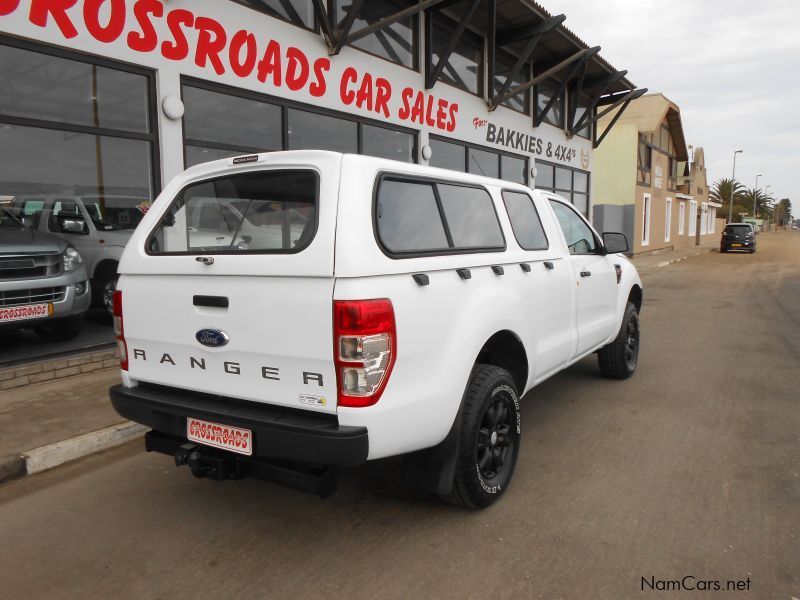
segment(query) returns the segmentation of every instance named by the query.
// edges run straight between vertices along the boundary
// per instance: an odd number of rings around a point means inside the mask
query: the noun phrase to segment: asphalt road
[[[162,455],[145,455],[139,443],[0,487],[0,598],[480,598],[607,599],[683,597],[784,599],[800,596],[800,231],[761,236],[756,255],[705,255],[646,275],[641,364],[635,378],[622,383],[600,379],[593,359],[585,360],[530,392],[523,404],[523,446],[514,481],[502,502],[480,513],[461,510],[420,495],[399,482],[397,461],[384,461],[345,473],[338,494],[326,501],[257,481],[217,483],[196,479]],[[673,579],[697,587],[705,580],[719,580],[722,592],[651,591],[643,578],[661,590]],[[750,590],[725,591],[729,579]]]

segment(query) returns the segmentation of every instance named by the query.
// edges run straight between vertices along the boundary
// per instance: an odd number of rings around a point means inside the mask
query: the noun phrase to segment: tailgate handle
[[[227,297],[219,296],[195,295],[193,297],[193,302],[194,306],[200,306],[218,308],[228,308],[229,304],[229,300]]]
[[[212,257],[198,256],[195,260],[207,266],[214,264],[214,258]]]
[[[579,273],[582,278],[589,277],[593,274],[589,271],[587,270],[583,270]]]

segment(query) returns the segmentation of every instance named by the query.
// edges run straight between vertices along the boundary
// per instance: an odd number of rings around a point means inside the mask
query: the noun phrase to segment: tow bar
[[[247,477],[257,478],[290,488],[314,494],[323,499],[331,496],[336,490],[338,482],[338,469],[331,467],[296,463],[243,456],[193,443],[186,440],[151,430],[145,436],[145,447],[148,452],[157,452],[173,456],[176,466],[188,466],[194,476],[198,478],[206,478],[219,481],[241,479]]]

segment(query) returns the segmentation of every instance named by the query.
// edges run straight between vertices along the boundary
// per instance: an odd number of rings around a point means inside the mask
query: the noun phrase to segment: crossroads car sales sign
[[[346,46],[339,56],[330,57],[320,36],[231,2],[209,0],[0,0],[0,28],[7,32],[157,69],[160,77],[185,74],[267,94],[426,131],[435,134],[586,169],[591,155],[590,141],[577,138],[567,141],[562,130],[546,125],[532,128],[531,117],[503,107],[489,114],[485,100],[440,82],[431,90],[422,89],[422,74]]]

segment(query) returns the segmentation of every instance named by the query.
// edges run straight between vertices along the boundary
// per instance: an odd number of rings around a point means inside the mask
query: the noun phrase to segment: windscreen
[[[729,225],[725,227],[725,232],[731,234],[742,234],[751,232],[751,227],[748,225]]]
[[[149,254],[250,253],[296,253],[310,244],[316,232],[319,184],[316,172],[308,170],[274,170],[231,175],[195,183],[184,188],[176,197],[149,237],[146,248]]]

